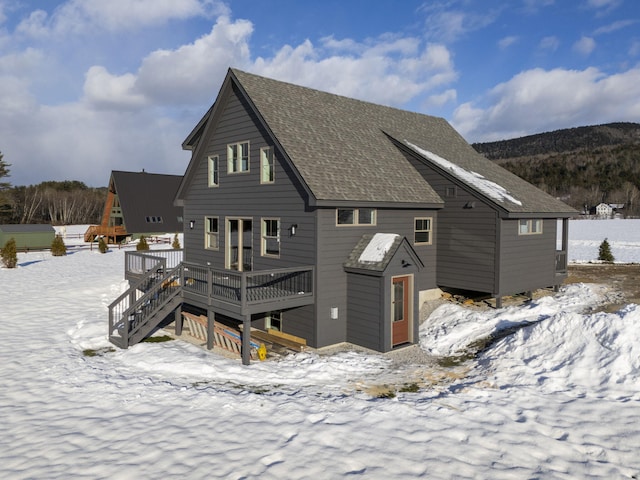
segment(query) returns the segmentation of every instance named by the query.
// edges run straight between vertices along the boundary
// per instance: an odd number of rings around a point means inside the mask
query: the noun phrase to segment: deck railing
[[[252,272],[238,272],[213,268],[185,262],[183,266],[184,276],[183,285],[184,291],[205,297],[209,297],[245,307],[262,303],[313,296],[313,286],[314,268],[310,266],[268,270]]]
[[[174,268],[182,262],[183,256],[183,250],[179,249],[161,249],[163,250],[131,251],[125,252],[125,276],[128,277],[129,275],[136,276],[143,275],[151,271],[166,271]]]
[[[180,283],[185,291],[200,296],[223,301],[244,307],[272,301],[276,301],[313,296],[314,267],[310,266],[242,272],[224,269],[218,269],[193,263],[183,262],[183,250],[166,249],[145,251],[125,252],[125,276],[134,281],[144,277],[154,281],[158,275],[148,275],[152,272],[164,273],[182,264],[184,277]]]

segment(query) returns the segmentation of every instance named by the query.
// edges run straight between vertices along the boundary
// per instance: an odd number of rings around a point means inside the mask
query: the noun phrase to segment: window
[[[519,222],[519,226],[518,235],[542,234],[542,227],[543,223],[541,219],[520,219]]]
[[[455,186],[447,186],[445,189],[445,197],[456,197],[457,193],[456,188]]]
[[[265,318],[265,330],[271,330],[282,331],[282,311],[276,311],[274,312],[270,312]]]
[[[376,225],[376,209],[371,208],[349,209],[338,208],[336,211],[336,225]]]
[[[219,185],[218,168],[219,170],[219,159],[218,155],[208,156],[208,187],[215,187]]]
[[[262,219],[262,246],[261,250],[263,256],[270,256],[279,257],[280,253],[280,223],[279,219]]]
[[[262,184],[274,183],[275,179],[274,160],[273,149],[270,147],[265,147],[260,149],[261,169],[261,180],[260,180]]]
[[[228,154],[228,173],[232,173],[245,172],[249,171],[249,142],[243,142],[239,143],[228,145],[227,156]]]
[[[414,244],[420,244],[424,245],[432,243],[432,237],[431,233],[432,229],[432,218],[415,218],[414,225]]]
[[[219,226],[218,217],[205,217],[205,248],[209,249],[218,250],[219,248]]]
[[[161,216],[146,216],[145,219],[147,223],[163,223],[163,220]]]

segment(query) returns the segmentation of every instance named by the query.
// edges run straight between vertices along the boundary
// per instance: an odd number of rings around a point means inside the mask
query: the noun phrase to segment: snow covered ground
[[[616,313],[589,313],[609,295],[605,286],[578,284],[524,306],[479,311],[448,303],[438,308],[421,326],[420,348],[447,364],[396,365],[388,356],[348,352],[328,356],[306,353],[248,366],[179,341],[139,344],[127,350],[112,350],[106,338],[107,306],[123,289],[123,249],[102,255],[95,250],[71,248],[68,256],[55,258],[46,253],[19,254],[19,269],[0,269],[0,479],[270,478],[513,478],[638,478],[640,470],[640,308],[631,304]],[[595,260],[600,242],[607,236],[618,262],[640,262],[640,221],[571,221],[570,257],[574,262]],[[477,341],[517,324],[529,325],[491,344],[477,357],[462,363],[452,361]]]

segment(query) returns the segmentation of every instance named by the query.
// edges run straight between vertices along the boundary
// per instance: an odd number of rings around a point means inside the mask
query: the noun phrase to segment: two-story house
[[[193,153],[175,201],[183,208],[185,224],[182,288],[174,306],[189,304],[206,311],[212,324],[217,317],[239,321],[247,328],[274,328],[305,339],[315,348],[347,341],[383,352],[418,341],[419,307],[439,286],[487,292],[497,297],[561,284],[566,275],[567,220],[575,211],[481,156],[443,119],[352,99],[230,69],[216,100],[182,145]]]

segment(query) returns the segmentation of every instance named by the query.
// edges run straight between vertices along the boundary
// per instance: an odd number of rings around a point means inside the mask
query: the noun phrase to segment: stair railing
[[[115,344],[123,348],[130,346],[132,338],[152,320],[161,309],[177,296],[181,294],[182,288],[183,268],[181,264],[162,274],[151,271],[132,286],[109,305],[109,339]]]

